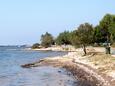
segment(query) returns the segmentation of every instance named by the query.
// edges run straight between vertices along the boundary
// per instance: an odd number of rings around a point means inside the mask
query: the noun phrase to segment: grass
[[[93,55],[93,56],[85,58],[87,59],[96,66],[98,66],[98,70],[101,72],[106,72],[110,71],[115,70],[115,57],[113,57],[110,55],[105,54],[101,53],[97,53]]]
[[[114,42],[111,46],[111,47],[115,48],[115,44]]]

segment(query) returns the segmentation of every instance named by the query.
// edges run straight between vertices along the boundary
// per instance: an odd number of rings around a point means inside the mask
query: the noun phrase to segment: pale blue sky
[[[96,26],[103,16],[107,13],[115,14],[115,1],[113,0],[0,0],[0,45],[11,44],[11,45],[18,44],[31,44],[37,42],[39,42],[41,34],[46,32],[47,31],[51,33],[55,36],[57,36],[58,33],[63,31],[66,30],[73,30],[81,24],[81,23],[88,22]]]

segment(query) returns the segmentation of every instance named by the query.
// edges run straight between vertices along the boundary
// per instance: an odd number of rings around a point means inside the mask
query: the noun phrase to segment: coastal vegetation
[[[60,33],[56,39],[56,44],[59,45],[70,45],[71,43],[71,33],[69,31],[65,31],[61,33]]]
[[[38,43],[36,43],[32,45],[32,49],[40,48],[40,44]]]
[[[77,40],[79,41],[79,45],[82,44],[83,46],[84,55],[88,54],[86,52],[86,45],[92,44],[93,42],[93,26],[88,23],[84,23],[86,24],[81,24],[76,31],[76,36],[79,38]]]
[[[41,45],[46,48],[51,46],[52,44],[53,46],[54,41],[53,37],[50,33],[46,32],[46,33],[41,35]]]
[[[86,55],[87,51],[86,53],[86,46],[91,45],[96,46],[108,46],[108,44],[115,44],[115,15],[111,14],[106,14],[101,20],[98,25],[94,26],[92,24],[85,22],[87,23],[81,24],[74,30],[72,31],[66,31],[59,33],[59,34],[54,40],[54,38],[51,33],[46,32],[46,33],[41,35],[41,46],[45,47],[46,48],[51,46],[55,44],[58,45],[71,45],[77,47],[82,46],[84,51],[84,55]],[[34,48],[40,48],[35,46],[37,45],[33,45]],[[106,53],[109,54],[110,50],[109,52]],[[105,48],[108,49],[107,47]]]

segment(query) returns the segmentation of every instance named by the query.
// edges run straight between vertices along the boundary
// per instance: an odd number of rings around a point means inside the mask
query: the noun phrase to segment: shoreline
[[[93,57],[94,55],[97,51],[96,50],[94,54],[94,52],[90,54],[86,57],[82,56],[81,48],[80,48],[75,51],[77,52],[69,52],[67,55],[54,57],[55,58],[48,58],[42,59],[34,63],[33,63],[22,65],[22,67],[26,68],[35,67],[44,66],[48,66],[59,67],[64,68],[68,71],[72,73],[72,74],[75,78],[76,80],[80,80],[84,82],[86,82],[92,84],[94,84],[89,86],[113,86],[115,85],[115,81],[113,77],[109,76],[104,73],[102,73],[99,71],[98,70],[96,67],[97,66],[92,65],[88,62],[85,60],[83,59],[89,57]],[[89,51],[93,51],[93,50],[89,48]]]

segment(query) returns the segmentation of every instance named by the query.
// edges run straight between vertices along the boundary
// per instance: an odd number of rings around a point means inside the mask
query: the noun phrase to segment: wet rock
[[[21,65],[21,67],[25,68],[29,68],[35,65],[32,63],[29,64]]]
[[[61,73],[60,69],[58,72]]]

